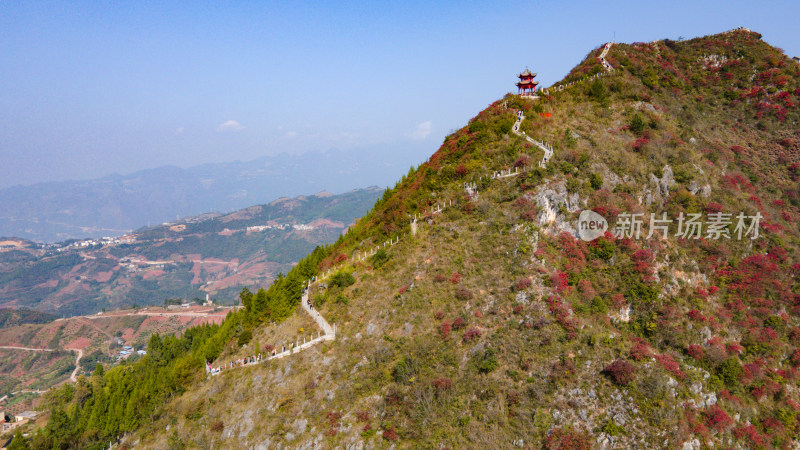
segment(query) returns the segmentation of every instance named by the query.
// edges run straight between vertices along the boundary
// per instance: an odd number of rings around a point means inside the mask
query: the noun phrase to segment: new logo
[[[603,235],[608,228],[608,222],[603,216],[591,210],[585,210],[581,212],[578,221],[578,232],[581,239],[585,241],[591,241]]]

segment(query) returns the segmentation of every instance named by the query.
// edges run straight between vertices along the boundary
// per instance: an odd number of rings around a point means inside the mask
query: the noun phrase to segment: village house
[[[27,410],[15,415],[16,422],[25,423],[32,420],[35,420],[40,414],[39,412]]]

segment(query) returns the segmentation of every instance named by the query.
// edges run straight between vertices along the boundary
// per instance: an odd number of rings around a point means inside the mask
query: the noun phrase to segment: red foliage
[[[471,213],[475,210],[475,206],[474,202],[471,201],[471,199],[467,199],[467,201],[462,202],[462,208],[461,206],[462,211],[466,214],[470,214]]]
[[[583,269],[586,265],[586,258],[587,248],[585,242],[575,239],[571,234],[564,232],[559,235],[559,246],[562,252],[568,259],[568,263],[564,265],[567,270],[572,269]]]
[[[680,379],[685,378],[685,375],[680,368],[680,366],[674,359],[671,355],[667,354],[660,355],[656,355],[655,358],[663,368],[670,372],[675,376]]]
[[[402,394],[396,391],[391,391],[385,396],[384,401],[385,401],[387,405],[400,405],[402,402]]]
[[[744,384],[748,385],[756,381],[761,380],[764,375],[764,370],[766,363],[760,358],[752,362],[742,365],[743,371],[740,377],[740,381]]]
[[[338,412],[329,412],[326,416],[330,428],[327,433],[329,436],[333,436],[337,434],[339,430],[340,425],[340,421],[342,414]]]
[[[696,344],[691,344],[687,349],[687,353],[693,358],[699,361],[703,359],[704,355],[704,352],[702,347]]]
[[[551,286],[554,288],[555,292],[561,294],[567,292],[572,289],[568,285],[568,277],[566,273],[562,272],[557,272],[551,276]]]
[[[523,167],[528,165],[530,161],[529,157],[525,155],[523,155],[515,161],[514,166],[518,168]]]
[[[736,154],[741,154],[745,152],[745,150],[743,147],[736,145],[731,147],[731,151]]]
[[[356,414],[357,420],[361,422],[368,422],[369,420],[369,412],[365,411],[358,411]]]
[[[640,152],[642,148],[649,143],[649,139],[647,137],[643,137],[635,140],[633,144],[633,149],[638,152],[639,150]]]
[[[384,429],[383,436],[383,438],[391,442],[397,441],[399,439],[399,435],[396,430],[394,426],[389,426]]]
[[[623,294],[616,294],[611,297],[611,304],[616,308],[621,308],[625,306],[626,302],[625,298]]]
[[[635,379],[636,367],[630,363],[624,360],[618,359],[603,369],[602,373],[609,377],[611,381],[618,385],[626,385]]]
[[[694,320],[696,320],[702,322],[706,320],[707,318],[699,311],[695,309],[688,311],[688,317]]]
[[[532,221],[537,219],[538,208],[534,202],[524,195],[523,197],[517,198],[514,203],[516,210],[519,211],[520,217],[523,220]]]
[[[583,279],[578,282],[578,288],[582,295],[585,300],[590,300],[594,298],[597,294],[595,290],[592,285],[591,281]]]
[[[590,436],[587,432],[571,428],[554,428],[545,439],[542,447],[547,450],[588,450],[592,448],[592,441]]]
[[[456,272],[453,272],[449,280],[451,283],[456,284],[460,282],[462,277],[460,273]]]
[[[784,428],[783,424],[773,417],[769,416],[762,419],[761,423],[765,430],[769,430],[772,433],[781,432]]]
[[[651,250],[647,249],[640,249],[635,251],[631,258],[634,264],[634,270],[648,277],[652,275],[654,269],[652,263],[654,256]]]
[[[732,403],[739,405],[743,404],[742,403],[740,399],[736,396],[732,394],[727,389],[723,389],[718,393],[720,394],[720,398]]]
[[[767,438],[760,433],[754,425],[742,425],[733,429],[733,435],[739,440],[745,440],[755,448],[766,448]]]
[[[463,341],[467,342],[480,337],[481,336],[481,332],[479,329],[475,328],[470,328],[463,333],[462,337]]]
[[[577,333],[578,325],[577,321],[571,314],[571,310],[564,305],[558,297],[552,296],[545,300],[549,307],[550,312],[555,316],[557,321],[568,333],[571,338]]]
[[[630,351],[630,355],[634,360],[639,361],[645,358],[648,358],[652,356],[649,346],[643,341],[640,341],[635,343],[632,347]]]
[[[403,286],[398,290],[398,294],[402,294],[406,292],[410,287],[410,285],[408,284]]]
[[[790,358],[790,362],[796,367],[800,367],[800,349],[796,349]]]
[[[432,382],[433,385],[439,392],[447,390],[452,386],[452,380],[446,377],[440,377],[435,379]]]
[[[439,320],[443,319],[444,317],[444,312],[440,310],[435,313],[435,318]]]
[[[458,330],[464,328],[467,324],[465,320],[460,317],[457,317],[452,323],[452,325],[453,329]]]
[[[705,418],[707,427],[717,431],[722,431],[732,426],[734,422],[724,410],[715,404],[702,413]]]
[[[468,172],[467,167],[463,164],[461,164],[456,168],[455,173],[458,177],[464,177],[467,173]]]
[[[749,182],[740,174],[734,175],[726,175],[722,176],[723,181],[725,181],[731,188],[735,188],[743,191],[750,192],[754,191],[753,185]]]
[[[518,314],[522,313],[523,309],[523,307],[522,305],[518,305],[514,307],[513,312],[516,314]]]
[[[531,280],[527,278],[523,278],[519,280],[515,283],[516,290],[523,290],[531,286]]]
[[[444,274],[439,273],[435,274],[434,279],[435,282],[443,282],[448,279],[447,278]]]
[[[718,213],[722,212],[723,208],[721,204],[713,202],[709,202],[705,207],[705,212],[708,214],[714,213]]]
[[[472,292],[470,290],[463,286],[459,286],[456,290],[455,295],[456,298],[463,301],[471,299],[473,296]]]
[[[451,331],[451,323],[447,321],[444,321],[439,324],[438,330],[440,335],[443,339],[448,339],[449,335]]]

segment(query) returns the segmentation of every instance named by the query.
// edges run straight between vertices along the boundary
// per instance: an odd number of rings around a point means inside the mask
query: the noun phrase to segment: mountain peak
[[[386,191],[371,210],[332,245],[316,250],[261,294],[242,293],[244,308],[206,338],[182,343],[190,350],[171,360],[143,362],[136,373],[149,374],[154,370],[186,378],[155,420],[140,418],[137,444],[156,447],[197,440],[223,446],[285,446],[523,447],[566,448],[615,447],[796,446],[799,433],[800,299],[794,273],[800,266],[800,131],[800,67],[751,31],[735,31],[690,40],[606,45],[594,50],[559,83],[529,96],[505,95],[449,136],[433,155]],[[236,365],[260,349],[298,346],[319,329],[297,306],[306,290],[311,306],[336,327],[336,339],[256,367]],[[232,369],[206,380],[201,364],[205,359]]]

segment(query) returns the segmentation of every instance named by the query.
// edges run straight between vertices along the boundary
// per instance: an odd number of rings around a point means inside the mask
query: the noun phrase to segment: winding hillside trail
[[[75,363],[75,368],[70,376],[70,379],[73,383],[77,381],[77,372],[79,371],[80,367],[79,363],[83,355],[83,353],[81,349],[68,349],[66,350],[77,351],[77,355]]]
[[[599,60],[600,59],[603,66],[608,72],[615,70],[605,58],[610,50],[613,44],[612,42],[607,42],[609,43],[606,43],[603,50],[599,56]]]
[[[170,312],[166,311],[162,312],[132,312],[120,314],[116,314],[112,313],[108,314],[83,316],[79,316],[79,318],[92,320],[131,316],[173,316],[196,317],[206,317],[220,315],[224,317],[231,308],[225,308],[222,310],[214,313],[212,310],[187,312]],[[64,319],[56,319],[59,320],[66,320]]]
[[[51,352],[55,351],[54,349],[38,348],[27,347],[19,346],[0,346],[0,349],[10,349],[23,350],[32,351],[47,352]]]
[[[318,326],[322,329],[326,336],[335,336],[335,331],[333,327],[329,324],[319,312],[311,307],[308,294],[308,290],[305,290],[301,300],[301,304],[304,310],[314,319]]]
[[[83,355],[83,351],[81,349],[71,348],[65,348],[65,350],[77,352],[77,356],[75,362],[75,368],[70,376],[70,381],[75,382],[77,381],[77,373],[80,368],[79,363]],[[12,349],[29,351],[46,352],[51,352],[56,351],[55,349],[37,348],[17,346],[0,346],[0,349]],[[45,392],[43,391],[34,391],[37,392]]]
[[[520,132],[521,123],[526,118],[520,110],[517,115],[517,119],[512,128],[511,132],[518,136],[524,136],[527,141],[532,144],[541,149],[544,153],[543,159],[539,162],[539,168],[546,168],[546,165],[552,157],[554,153],[552,147],[545,143],[534,139],[526,135],[524,131]]]
[[[207,363],[206,372],[212,376],[235,369],[252,366],[264,363],[274,359],[280,359],[291,355],[311,347],[321,342],[335,340],[336,332],[335,325],[333,326],[315,309],[311,305],[309,298],[308,289],[305,289],[301,297],[301,303],[302,309],[308,313],[323,332],[318,337],[302,343],[298,341],[290,345],[288,349],[278,352],[273,355],[262,358],[260,355],[234,361],[216,367],[212,367]]]
[[[207,372],[212,376],[228,370],[262,363],[274,359],[282,358],[296,352],[310,347],[322,341],[335,339],[335,328],[330,325],[319,312],[314,309],[309,302],[308,289],[302,293],[301,304],[302,308],[313,318],[324,334],[302,344],[297,343],[289,349],[265,358],[257,357],[242,359],[214,368],[207,364]],[[520,130],[522,121],[526,118],[521,110],[517,112],[517,118],[510,131],[517,136],[523,136],[530,143],[545,152],[539,164],[540,169],[545,167],[554,154],[553,148],[548,143],[533,139],[524,132]],[[387,243],[391,246],[396,243],[392,240],[385,242],[369,251],[362,252],[358,249],[354,252],[355,260],[364,260],[370,255],[374,254],[378,249],[386,247]],[[614,43],[607,42],[598,58],[606,72],[611,72],[615,70],[605,58]],[[491,178],[501,178],[518,175],[518,170],[495,173]],[[338,267],[333,267],[318,276],[315,280],[320,281],[339,269]],[[470,196],[477,195],[474,184],[464,183],[465,188]],[[546,95],[549,89],[562,90],[575,84],[571,82],[566,84],[544,90]],[[413,235],[419,213],[410,216],[412,225],[412,233]],[[430,212],[439,214],[442,210],[441,206],[437,204]],[[591,77],[587,77],[581,81],[597,78],[603,74],[596,74]]]

